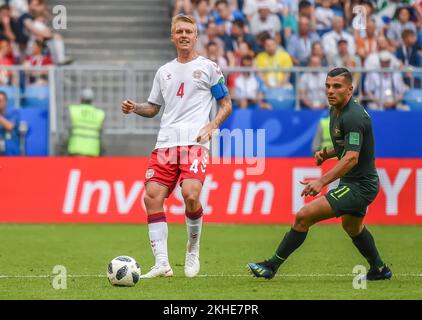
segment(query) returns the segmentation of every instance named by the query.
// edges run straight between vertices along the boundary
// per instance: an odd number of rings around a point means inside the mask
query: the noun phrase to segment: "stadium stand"
[[[406,105],[411,109],[409,110],[422,110],[422,89],[411,89],[404,93],[404,101]]]
[[[272,0],[194,0],[190,1],[160,0],[100,0],[93,2],[74,0],[65,3],[67,14],[67,27],[63,30],[52,30],[53,8],[57,5],[64,5],[62,0],[30,0],[25,8],[25,1],[5,1],[10,7],[0,6],[0,14],[5,17],[0,26],[0,43],[0,65],[4,66],[0,73],[0,87],[9,95],[8,108],[16,108],[48,110],[50,122],[50,136],[56,145],[65,130],[65,111],[67,106],[78,99],[82,87],[93,87],[98,98],[94,103],[108,112],[105,127],[106,139],[114,147],[106,146],[116,154],[143,154],[149,151],[154,142],[159,123],[159,117],[152,119],[129,119],[122,117],[117,106],[123,98],[131,97],[135,100],[146,100],[156,69],[164,62],[174,58],[174,49],[169,39],[170,19],[173,14],[191,14],[199,20],[199,34],[201,53],[220,64],[226,76],[229,88],[233,92],[236,77],[242,72],[241,60],[245,56],[256,57],[265,50],[266,39],[271,38],[275,39],[280,50],[289,55],[288,48],[292,38],[297,47],[307,49],[306,57],[291,57],[295,65],[279,72],[289,74],[288,81],[282,87],[269,83],[263,88],[264,98],[260,106],[252,104],[246,108],[260,109],[269,103],[274,110],[303,110],[299,96],[299,80],[301,75],[309,73],[307,59],[317,54],[314,49],[319,43],[321,64],[320,73],[327,73],[327,63],[354,68],[355,97],[364,102],[368,99],[364,81],[369,72],[397,72],[405,80],[406,90],[403,100],[410,110],[420,109],[422,105],[419,93],[422,84],[420,64],[422,37],[422,5],[417,1],[385,2],[369,0],[294,0],[290,1]],[[323,52],[322,36],[329,34],[339,42],[344,41],[342,34],[347,34],[356,51],[337,59],[336,47],[330,48],[329,52]],[[34,55],[31,49],[36,46],[34,34],[42,31],[53,34],[60,32],[62,36],[43,37],[42,51]],[[21,30],[12,24],[32,20],[33,27],[27,40],[23,39]],[[391,54],[391,70],[380,70],[380,54],[383,50]],[[57,50],[64,51],[75,60],[70,67],[57,62]],[[409,28],[413,31],[417,39],[410,39],[406,45],[400,35]],[[339,16],[344,20],[344,32],[336,34],[333,29]],[[356,5],[364,6],[367,17],[357,17],[353,10]],[[320,39],[303,40],[301,33],[319,33]],[[278,70],[256,70],[256,76],[265,80],[265,74]],[[364,18],[368,23],[369,30],[355,26]],[[16,44],[27,44],[27,50],[16,50]],[[122,138],[129,142],[123,147],[115,142]],[[280,23],[270,23],[267,14],[278,19]],[[280,65],[268,58],[268,67]],[[208,52],[204,50],[210,42],[215,43]],[[142,135],[143,146],[139,146],[139,137],[133,134]],[[257,31],[253,31],[260,18],[262,22]],[[52,69],[42,67],[51,63],[55,64]],[[11,28],[7,29],[5,22],[9,19]],[[58,154],[57,148],[49,153]],[[16,33],[14,39],[9,30]],[[403,17],[402,11],[410,14]],[[11,66],[11,61],[18,67]]]
[[[293,89],[285,88],[269,88],[266,92],[266,100],[272,105],[274,109],[283,110],[293,110],[295,106],[295,93]]]
[[[62,31],[69,55],[75,58],[77,63],[90,64],[106,63],[123,64],[130,62],[139,64],[146,63],[156,64],[174,57],[174,50],[169,40],[170,14],[168,0],[98,0],[94,2],[81,0],[72,0],[65,3],[68,14],[68,24],[67,29]],[[64,3],[59,0],[48,1],[50,7]]]

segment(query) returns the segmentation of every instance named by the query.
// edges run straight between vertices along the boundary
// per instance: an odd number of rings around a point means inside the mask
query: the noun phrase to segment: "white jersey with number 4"
[[[155,76],[152,89],[148,101],[164,107],[164,111],[161,119],[160,128],[155,148],[165,148],[177,146],[195,145],[199,145],[196,140],[200,130],[209,123],[209,117],[214,98],[211,92],[211,87],[224,80],[223,74],[217,64],[199,55],[197,58],[187,63],[180,63],[175,59],[159,68]],[[209,148],[209,141],[202,146]]]

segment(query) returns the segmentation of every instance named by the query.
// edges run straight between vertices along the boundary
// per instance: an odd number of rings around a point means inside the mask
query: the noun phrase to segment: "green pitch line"
[[[422,246],[422,227],[410,226],[369,226],[384,260],[390,265],[394,273],[392,281],[368,282],[367,289],[353,290],[352,281],[356,275],[351,272],[355,265],[368,266],[339,225],[319,226],[312,228],[303,246],[289,258],[275,278],[269,281],[251,277],[245,264],[262,260],[272,255],[283,235],[291,227],[286,225],[224,225],[209,224],[204,226],[201,250],[201,272],[199,277],[192,279],[185,278],[183,269],[186,239],[186,230],[184,225],[169,225],[169,257],[175,274],[174,278],[143,279],[133,288],[112,287],[105,276],[108,262],[117,255],[131,255],[140,263],[143,272],[147,272],[153,263],[146,225],[14,225],[2,224],[0,228],[0,241],[3,245],[0,251],[0,299],[422,299],[422,257],[419,253]],[[67,289],[55,290],[52,285],[55,275],[52,268],[57,265],[65,265],[67,273]]]

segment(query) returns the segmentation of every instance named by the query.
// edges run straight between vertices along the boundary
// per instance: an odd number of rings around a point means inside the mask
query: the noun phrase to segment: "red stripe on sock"
[[[199,210],[198,208],[198,210],[194,212],[190,212],[186,211],[185,212],[186,215],[189,219],[194,220],[201,218],[203,215],[203,209],[201,206]]]
[[[153,223],[162,222],[166,222],[166,217],[164,212],[159,212],[161,213],[157,213],[149,215],[148,216],[148,224]]]

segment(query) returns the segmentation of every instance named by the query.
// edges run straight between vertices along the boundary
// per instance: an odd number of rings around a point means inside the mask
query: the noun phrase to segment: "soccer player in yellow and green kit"
[[[353,91],[352,78],[350,71],[345,68],[335,68],[328,73],[325,84],[328,101],[331,106],[330,115],[330,133],[333,144],[333,148],[322,150],[315,153],[316,164],[321,165],[325,160],[336,156],[339,160],[335,166],[320,178],[316,180],[300,181],[304,186],[302,196],[315,196],[319,194],[324,186],[340,178],[339,186],[335,189],[331,190],[323,197],[317,198],[304,206],[296,215],[294,224],[291,229],[284,237],[273,257],[262,262],[247,264],[255,276],[269,279],[273,278],[281,264],[304,242],[310,227],[320,221],[341,216],[343,228],[351,238],[353,243],[369,263],[370,268],[366,276],[366,280],[378,280],[389,279],[393,276],[390,269],[381,259],[372,236],[363,223],[367,208],[374,200],[379,191],[379,180],[374,162],[374,142],[371,119],[366,111],[352,96]]]

